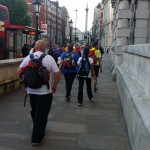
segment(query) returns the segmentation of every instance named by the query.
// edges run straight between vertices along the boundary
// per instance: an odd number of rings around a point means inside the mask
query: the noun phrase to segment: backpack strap
[[[77,78],[82,65],[83,61],[83,57],[82,57],[78,66],[78,70],[76,76],[76,80]]]
[[[43,53],[43,55],[42,53],[39,59],[39,60],[43,61],[41,60],[48,54]]]
[[[42,60],[47,54],[44,53],[40,55],[42,56],[39,57],[39,60]],[[34,59],[34,54],[32,53],[29,55],[30,59]],[[36,54],[35,56],[37,56]]]
[[[26,104],[27,95],[28,97],[27,90],[26,93],[24,100],[24,108]]]
[[[48,54],[43,53],[43,55],[42,53],[39,59],[41,62],[42,64],[42,59]],[[50,88],[49,82],[44,84],[46,85],[49,90]]]
[[[30,59],[34,59],[34,54],[32,53],[29,55]]]

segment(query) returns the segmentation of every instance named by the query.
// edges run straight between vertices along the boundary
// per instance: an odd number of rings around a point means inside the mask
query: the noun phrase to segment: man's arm
[[[100,57],[99,60],[99,66],[102,74],[102,57]]]
[[[20,66],[17,70],[18,75],[20,75],[22,72],[22,68]]]
[[[57,87],[58,84],[60,79],[60,71],[56,72],[54,74],[54,81],[52,87],[52,94],[55,94]]]
[[[91,70],[94,80],[96,80],[96,77],[93,64],[94,63],[90,64],[91,68]]]
[[[59,66],[59,70],[61,70],[63,61],[61,58]]]

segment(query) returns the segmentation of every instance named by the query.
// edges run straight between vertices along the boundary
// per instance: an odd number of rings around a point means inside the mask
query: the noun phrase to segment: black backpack
[[[82,57],[82,58],[78,67],[78,71],[77,75],[81,76],[85,76],[88,77],[90,70],[90,63],[88,58]]]
[[[34,58],[34,55],[32,54],[30,54],[30,59],[27,66],[26,66],[25,70],[23,74],[22,80],[24,85],[26,86],[24,87],[29,87],[33,89],[37,89],[42,87],[42,85],[47,85],[48,90],[49,88],[49,83],[50,77],[49,72],[46,67],[42,65],[42,60],[46,55],[47,54],[43,54],[38,58]]]

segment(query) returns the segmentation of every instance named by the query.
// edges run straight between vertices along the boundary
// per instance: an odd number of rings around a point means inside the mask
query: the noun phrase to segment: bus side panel
[[[0,60],[6,59],[5,58],[5,32],[4,31],[0,31]]]

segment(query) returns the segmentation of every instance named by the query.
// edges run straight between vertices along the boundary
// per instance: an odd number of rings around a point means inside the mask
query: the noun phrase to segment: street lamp
[[[76,10],[76,14],[75,25],[75,44],[76,42],[76,30],[77,18],[77,12],[78,10],[76,8],[75,12]]]
[[[70,30],[70,45],[72,42],[72,33],[73,23],[72,18],[69,22]]]
[[[36,18],[36,28],[35,41],[39,40],[38,39],[38,30],[39,20],[39,16],[41,4],[42,3],[38,0],[34,0],[32,4],[34,5],[35,14]]]
[[[56,30],[55,41],[55,45],[57,43],[58,33],[58,1],[56,0]]]

